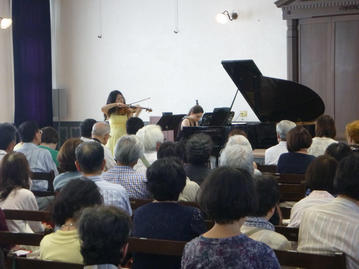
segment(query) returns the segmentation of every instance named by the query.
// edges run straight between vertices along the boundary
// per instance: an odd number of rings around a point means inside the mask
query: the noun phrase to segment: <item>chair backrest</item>
[[[326,254],[326,255],[322,254],[304,253],[302,252],[292,251],[274,250],[277,257],[281,266],[299,267],[309,269],[325,269],[330,268],[341,269],[345,269],[346,265],[345,254],[341,253]]]
[[[130,202],[132,210],[136,210],[137,208],[146,204],[149,203],[153,202],[153,200],[149,199],[130,199]],[[190,202],[180,201],[179,203],[186,206],[190,206],[194,207],[199,208],[199,206],[198,204],[194,202]]]
[[[132,253],[139,253],[159,255],[174,256],[182,256],[183,251],[184,247],[187,242],[183,241],[160,240],[158,239],[130,237],[129,240],[129,246],[128,251]]]
[[[284,226],[275,226],[275,231],[281,234],[286,237],[289,241],[298,241],[298,238],[299,228],[290,227]]]
[[[303,184],[289,184],[279,183],[280,199],[280,201],[298,201],[305,197],[305,185]]]
[[[277,166],[275,165],[265,165],[257,164],[257,169],[263,173],[270,173],[275,174],[277,171]]]
[[[51,171],[47,173],[39,172],[31,172],[30,177],[32,178],[30,179],[40,180],[44,180],[48,181],[48,187],[47,191],[52,193],[54,192],[53,181],[55,177],[55,174],[53,170],[51,170]]]
[[[280,208],[282,215],[283,219],[290,219],[290,215],[292,207],[282,206],[280,206]]]
[[[277,178],[277,180],[279,183],[290,184],[299,184],[304,183],[305,179],[305,175],[303,174],[276,174]]]
[[[47,261],[35,259],[31,259],[19,257],[14,257],[10,256],[12,257],[6,257],[6,268],[17,269],[50,269],[48,268],[55,269],[80,269],[84,268],[84,266],[80,264],[66,263],[63,262]]]
[[[0,241],[2,245],[24,245],[39,246],[41,241],[44,236],[43,234],[33,233],[13,233],[4,231],[0,231]]]
[[[7,220],[19,220],[36,221],[47,222],[51,222],[51,213],[48,211],[38,211],[20,210],[16,210],[4,209],[3,211]]]

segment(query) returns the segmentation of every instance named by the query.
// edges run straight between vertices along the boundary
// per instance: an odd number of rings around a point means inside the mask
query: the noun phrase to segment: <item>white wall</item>
[[[11,28],[4,30],[0,30],[0,122],[13,122],[14,116],[14,95],[13,78],[12,55],[12,51]],[[9,0],[0,0],[0,17],[9,17]]]
[[[151,115],[160,115],[162,111],[172,111],[176,113],[187,113],[197,98],[206,111],[212,111],[214,107],[229,106],[235,93],[236,87],[220,64],[222,59],[254,59],[262,73],[268,76],[286,78],[286,24],[282,19],[281,10],[274,5],[274,1],[262,0],[179,0],[179,33],[174,35],[175,9],[176,0],[52,0],[54,54],[53,59],[54,73],[53,88],[65,88],[68,92],[68,112],[65,120],[81,120],[88,117],[102,119],[100,108],[105,102],[110,90],[119,89],[123,92],[128,102],[151,96],[151,100],[141,104],[153,108]],[[214,18],[217,13],[226,10],[239,10],[239,19],[225,25],[221,25],[215,22]],[[235,107],[235,111],[251,110],[241,95]],[[256,120],[254,113],[250,111],[247,120]],[[102,20],[102,40],[97,37],[100,31]],[[102,16],[100,16],[99,3],[102,3]],[[143,118],[148,120],[148,114],[143,113]]]

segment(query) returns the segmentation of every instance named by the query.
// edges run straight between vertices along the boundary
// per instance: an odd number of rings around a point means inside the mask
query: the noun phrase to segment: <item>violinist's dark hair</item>
[[[119,94],[123,97],[125,105],[126,103],[126,102],[125,98],[121,92],[117,90],[113,90],[115,91],[111,91],[107,99],[106,105],[107,104],[111,104],[116,102],[117,97]],[[114,107],[107,111],[108,116],[104,115],[105,116],[105,120],[109,118],[111,114],[116,112],[117,108],[118,107]]]

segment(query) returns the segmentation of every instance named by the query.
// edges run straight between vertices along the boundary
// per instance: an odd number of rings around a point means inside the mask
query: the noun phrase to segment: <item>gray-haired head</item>
[[[234,135],[230,137],[229,137],[228,141],[225,147],[235,145],[239,145],[247,148],[249,150],[247,151],[252,151],[252,147],[250,143],[246,137],[242,135]]]
[[[252,176],[254,172],[253,161],[253,154],[251,150],[248,150],[248,148],[237,144],[233,144],[235,145],[226,146],[221,153],[219,160],[219,165],[222,166],[228,166],[234,168],[239,168],[248,171]]]
[[[109,124],[105,122],[98,122],[94,124],[92,128],[92,136],[99,137],[103,137],[108,134],[110,133],[111,129]]]
[[[140,140],[143,143],[145,151],[146,152],[156,151],[158,145],[164,142],[164,136],[163,134],[160,126],[151,124],[152,125],[147,125],[137,131],[136,135]]]
[[[295,127],[296,127],[296,124],[294,122],[287,120],[281,120],[276,126],[276,130],[277,134],[281,141],[286,141],[286,137],[288,132]]]
[[[137,163],[138,159],[143,155],[144,151],[144,147],[142,143],[139,139],[139,138],[134,135],[125,135],[120,138],[117,142],[115,147],[114,154],[115,160],[123,165],[126,165],[131,166]]]

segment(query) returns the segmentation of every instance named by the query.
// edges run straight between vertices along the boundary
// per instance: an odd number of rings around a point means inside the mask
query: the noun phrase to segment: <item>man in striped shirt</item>
[[[338,252],[342,252],[346,254],[347,268],[352,269],[359,268],[359,173],[359,154],[354,154],[347,157],[340,162],[334,182],[335,189],[338,195],[334,200],[324,205],[311,207],[305,211],[300,225],[298,251],[318,253]]]

